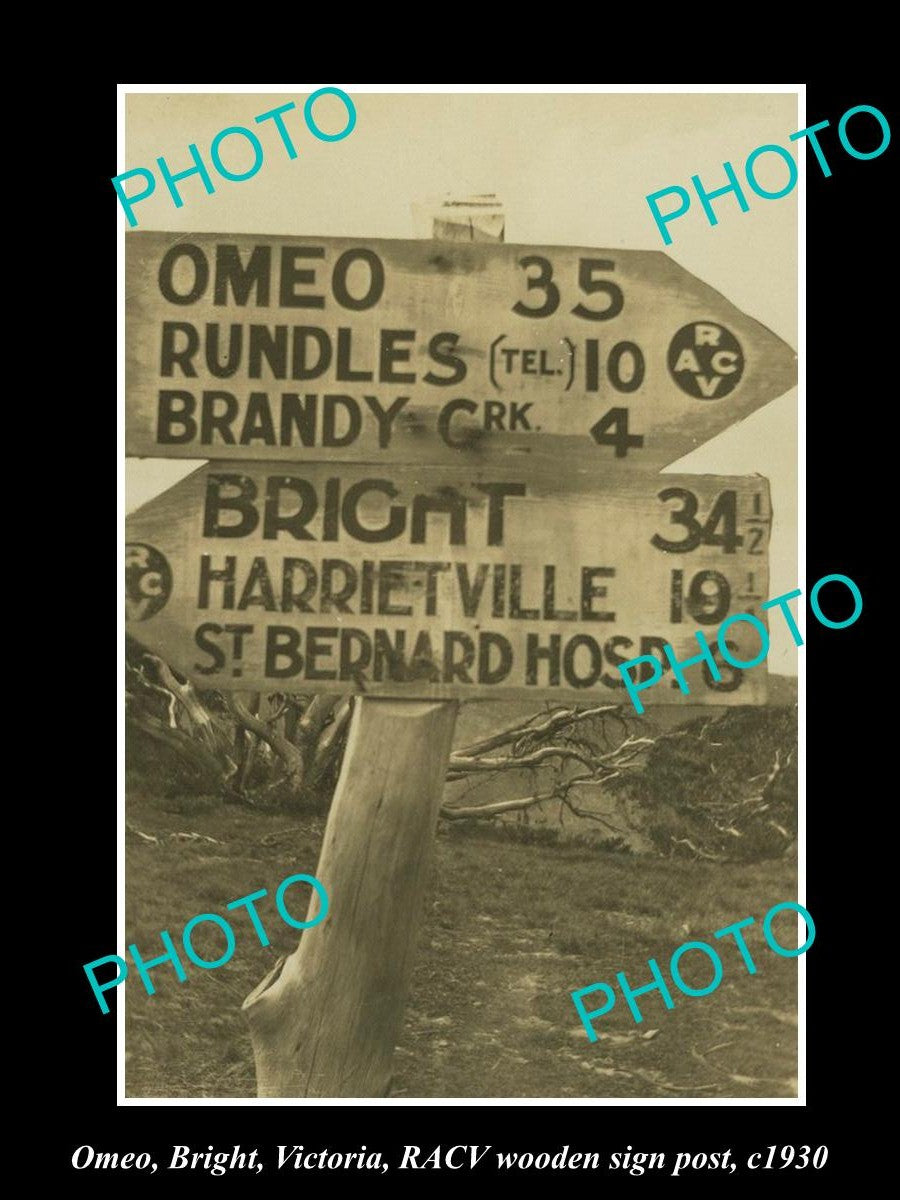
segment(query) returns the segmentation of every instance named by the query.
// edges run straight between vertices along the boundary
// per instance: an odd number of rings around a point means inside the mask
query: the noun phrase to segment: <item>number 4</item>
[[[644,436],[629,433],[629,409],[624,407],[613,407],[589,429],[590,434],[598,445],[610,445],[615,447],[615,457],[621,458],[626,456],[629,448],[641,448],[644,444]]]
[[[731,490],[721,492],[711,510],[704,527],[703,540],[704,544],[712,546],[717,545],[722,546],[726,553],[734,553],[737,547],[743,545],[744,538],[737,534],[736,491]],[[723,526],[721,534],[715,532],[719,525]]]

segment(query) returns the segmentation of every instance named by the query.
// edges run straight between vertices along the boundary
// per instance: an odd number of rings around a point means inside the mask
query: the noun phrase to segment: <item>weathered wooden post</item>
[[[366,1096],[387,1093],[459,698],[611,699],[618,664],[656,662],[664,646],[695,673],[690,685],[658,675],[647,698],[652,703],[761,704],[766,694],[757,633],[740,615],[762,610],[771,509],[764,479],[659,475],[659,469],[792,386],[796,359],[788,346],[662,253],[573,247],[476,245],[503,240],[502,211],[491,196],[431,206],[432,233],[458,245],[322,238],[315,247],[264,235],[192,235],[190,242],[157,232],[134,233],[126,240],[128,453],[213,459],[128,517],[125,585],[130,634],[194,685],[230,693],[314,687],[340,694],[357,684],[350,738],[316,873],[330,896],[330,912],[246,999],[261,1096]],[[700,677],[694,626],[720,624],[730,612],[725,673],[709,658]],[[237,358],[225,392],[212,365],[224,335]],[[329,329],[291,324],[297,307],[326,305]],[[327,391],[352,379],[367,381],[360,396]],[[323,623],[291,620],[294,611],[323,614]],[[264,727],[232,696],[245,725]],[[315,391],[278,391],[307,377]]]
[[[303,934],[296,952],[278,965],[247,998],[243,1007],[250,1022],[259,1096],[378,1097],[388,1092],[394,1048],[402,1017],[457,710],[457,702],[419,702],[357,698],[345,756],[326,827],[316,878],[325,886],[330,902],[328,919]],[[318,909],[318,899],[312,899],[309,920]]]
[[[456,701],[415,701],[357,697],[344,759],[327,822],[316,877],[329,893],[328,919],[303,933],[296,951],[266,976],[242,1004],[250,1024],[259,1097],[380,1097],[389,1090],[392,1059],[404,1009],[458,706]],[[470,201],[444,202],[433,209],[433,236],[445,240],[502,241],[503,217],[495,197],[478,197]],[[312,895],[308,920],[318,912],[318,898]]]

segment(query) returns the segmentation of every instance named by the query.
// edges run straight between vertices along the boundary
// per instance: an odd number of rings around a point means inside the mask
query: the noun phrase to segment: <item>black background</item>
[[[69,640],[67,653],[107,664],[91,676],[84,704],[70,698],[67,730],[73,763],[88,757],[87,784],[74,779],[64,837],[57,839],[59,898],[45,932],[54,950],[50,1009],[33,1048],[38,1053],[42,1118],[36,1124],[42,1147],[36,1166],[100,1193],[123,1187],[155,1190],[206,1185],[207,1172],[72,1171],[70,1157],[79,1144],[117,1153],[144,1151],[167,1163],[173,1145],[258,1148],[272,1165],[276,1143],[337,1150],[380,1149],[396,1166],[404,1145],[477,1144],[522,1151],[595,1150],[733,1151],[738,1162],[770,1145],[828,1145],[830,1158],[821,1172],[692,1172],[681,1178],[727,1190],[815,1183],[859,1176],[868,1151],[864,1132],[881,1079],[874,1074],[891,1046],[890,1013],[879,1015],[875,985],[884,970],[883,948],[891,943],[870,899],[870,886],[886,869],[887,839],[877,832],[891,801],[868,730],[877,703],[870,689],[885,672],[871,644],[886,603],[874,571],[895,540],[891,509],[879,507],[879,489],[897,452],[885,423],[896,389],[888,327],[894,305],[881,302],[880,289],[891,278],[894,220],[887,177],[896,155],[897,122],[876,75],[871,81],[807,84],[807,124],[830,119],[820,138],[834,173],[826,179],[807,148],[807,582],[838,571],[856,580],[864,597],[863,616],[842,632],[824,628],[807,614],[807,673],[807,906],[816,920],[817,938],[807,957],[807,1106],[540,1106],[116,1106],[115,1017],[100,1014],[81,967],[116,946],[116,782],[113,756],[116,550],[113,524],[116,454],[113,438],[116,229],[123,224],[109,180],[117,169],[113,123],[115,84],[98,85],[93,91],[97,136],[73,158],[68,180],[81,199],[81,231],[92,251],[77,279],[85,310],[93,314],[92,346],[103,349],[89,402],[110,430],[107,440],[98,439],[96,420],[84,423],[80,454],[94,463],[92,545],[70,548],[72,571],[102,582],[95,590],[82,590],[84,640]],[[302,1187],[403,1188],[467,1180],[469,1172],[275,1172],[270,1166],[261,1174],[238,1172],[215,1180],[215,1188]],[[846,109],[863,103],[878,107],[893,125],[895,141],[881,158],[863,162],[849,157],[838,144],[837,122]],[[503,1175],[512,1187],[528,1182],[584,1188],[674,1183],[666,1173],[514,1171]],[[85,332],[77,318],[62,335],[71,339],[68,362],[84,361]],[[862,149],[869,125],[863,116],[851,123],[851,136]],[[475,1173],[486,1182],[493,1169],[488,1155]],[[749,223],[762,200],[753,196],[749,213],[732,217]],[[722,146],[722,157],[737,159],[740,147]]]

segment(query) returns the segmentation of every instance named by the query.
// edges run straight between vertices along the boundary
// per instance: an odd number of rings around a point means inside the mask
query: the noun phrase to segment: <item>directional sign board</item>
[[[712,644],[725,616],[744,610],[765,618],[760,606],[768,597],[767,548],[771,516],[768,484],[760,478],[681,476],[625,478],[605,489],[547,462],[529,462],[529,469],[312,464],[293,465],[210,463],[140,509],[126,521],[127,631],[203,688],[275,691],[335,690],[411,697],[627,699],[617,665],[642,653],[662,657],[665,642],[683,659],[698,653],[695,631],[702,629]],[[647,702],[741,704],[765,702],[765,666],[742,671],[723,664],[718,684],[702,665],[687,669],[692,694],[683,697],[670,675],[643,695]],[[759,636],[747,622],[730,627],[727,637],[735,657],[748,662],[759,655]]]
[[[490,463],[547,453],[568,464],[579,458],[602,479],[670,463],[793,386],[797,358],[789,346],[661,252],[413,241],[135,232],[126,236],[126,452],[131,455],[245,460]]]

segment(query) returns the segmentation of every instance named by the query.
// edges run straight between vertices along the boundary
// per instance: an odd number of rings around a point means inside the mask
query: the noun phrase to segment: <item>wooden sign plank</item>
[[[395,240],[133,232],[126,236],[126,452],[130,455],[247,460],[489,463],[547,454],[615,476],[670,463],[792,387],[796,379],[796,356],[788,345],[661,252]]]
[[[744,609],[764,618],[760,605],[768,598],[767,547],[772,512],[765,479],[706,476],[624,477],[602,489],[575,469],[565,473],[546,460],[529,462],[528,470],[328,464],[280,466],[255,463],[206,465],[126,520],[127,631],[204,688],[267,691],[337,690],[415,698],[626,698],[617,664],[645,652],[661,657],[666,642],[683,658],[697,653],[695,630],[702,629],[711,643],[724,617]],[[684,697],[671,677],[643,693],[648,702],[748,704],[765,700],[765,666],[742,672],[723,665],[721,683],[691,667],[692,693]],[[740,659],[756,658],[759,636],[743,621],[728,632]]]

